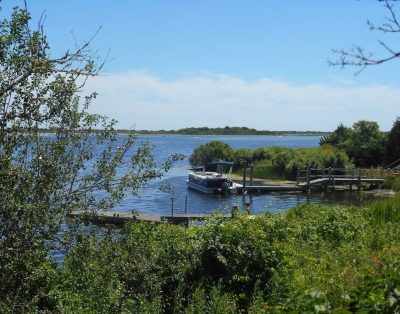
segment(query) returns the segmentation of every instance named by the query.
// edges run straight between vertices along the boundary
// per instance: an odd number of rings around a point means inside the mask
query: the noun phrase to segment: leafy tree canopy
[[[361,120],[353,124],[352,128],[346,127],[341,123],[331,135],[321,138],[320,145],[330,144],[344,150],[347,154],[354,162],[356,166],[361,167],[377,166],[382,164],[386,142],[386,137],[384,133],[380,131],[379,126],[376,122],[372,121]]]
[[[19,312],[32,302],[48,302],[46,270],[51,263],[49,252],[58,244],[67,242],[66,233],[60,233],[66,213],[75,210],[90,210],[107,209],[120,202],[127,193],[135,193],[150,180],[160,177],[179,156],[173,156],[164,163],[156,164],[149,145],[135,146],[133,134],[120,139],[114,130],[115,121],[99,115],[89,113],[88,108],[96,93],[84,94],[82,88],[89,77],[97,75],[102,66],[95,63],[97,56],[90,51],[90,41],[56,58],[51,56],[49,44],[43,31],[43,22],[35,30],[30,27],[31,17],[27,9],[15,7],[11,17],[0,20],[0,299],[9,308]],[[42,128],[53,129],[53,135],[43,135],[38,131]]]
[[[388,165],[400,159],[400,117],[397,117],[397,118],[394,123],[393,126],[388,135],[388,139],[386,147],[385,156],[385,161],[386,165]]]
[[[233,150],[230,145],[225,143],[221,141],[211,141],[211,142],[201,145],[195,149],[193,153],[190,157],[189,160],[192,165],[199,166],[205,165],[206,163],[214,161],[218,161],[225,160],[226,156],[230,156]]]
[[[339,146],[350,137],[351,133],[351,129],[343,125],[343,123],[340,123],[333,133],[329,134],[331,135],[321,137],[320,141],[320,145],[331,144],[329,145]]]

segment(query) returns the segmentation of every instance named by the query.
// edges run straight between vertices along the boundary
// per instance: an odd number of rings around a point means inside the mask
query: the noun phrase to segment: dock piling
[[[249,185],[252,186],[253,184],[253,177],[254,169],[254,165],[252,162],[250,165],[250,181]]]
[[[311,167],[309,164],[307,167],[307,192],[310,192],[310,188],[311,174]]]
[[[247,168],[246,161],[243,160],[243,185],[242,183],[243,187],[242,188],[245,193],[246,190],[246,172]]]

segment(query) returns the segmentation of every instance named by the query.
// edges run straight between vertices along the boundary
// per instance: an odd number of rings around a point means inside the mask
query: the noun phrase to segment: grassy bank
[[[120,230],[98,230],[102,236],[95,236],[83,233],[66,254],[64,264],[59,268],[49,262],[34,272],[38,277],[38,284],[44,285],[39,295],[30,302],[29,308],[70,313],[170,313],[236,313],[240,311],[251,313],[272,313],[302,310],[328,312],[338,308],[344,311],[367,310],[384,311],[399,310],[400,273],[398,265],[400,250],[400,198],[396,197],[361,208],[351,207],[312,205],[302,205],[283,213],[272,214],[268,213],[252,218],[244,216],[228,221],[215,217],[202,226],[188,228],[163,224],[132,223]],[[4,298],[0,303],[0,308],[6,310],[11,299]]]

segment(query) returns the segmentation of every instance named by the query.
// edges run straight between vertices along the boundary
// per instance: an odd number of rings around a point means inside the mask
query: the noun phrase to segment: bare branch
[[[334,53],[339,55],[339,59],[334,61],[328,60],[328,64],[331,66],[338,66],[343,69],[347,66],[353,66],[361,68],[354,73],[357,75],[363,71],[367,67],[373,65],[377,65],[396,59],[400,57],[400,50],[392,49],[388,44],[381,40],[378,40],[379,45],[383,47],[387,51],[389,55],[376,58],[372,52],[367,52],[361,47],[355,44],[350,50],[338,49],[332,49]],[[370,21],[366,21],[370,30],[375,31],[375,30],[384,33],[400,33],[400,23],[397,17],[394,3],[398,0],[378,0],[378,2],[384,2],[384,7],[387,11],[389,16],[384,18],[385,22],[380,25],[376,25]]]

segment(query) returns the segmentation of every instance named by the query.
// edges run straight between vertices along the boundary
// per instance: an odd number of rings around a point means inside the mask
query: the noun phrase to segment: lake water
[[[352,192],[343,192],[327,193],[313,192],[309,195],[305,193],[271,193],[251,196],[231,195],[225,196],[204,194],[187,188],[186,183],[190,166],[188,158],[197,146],[215,140],[220,140],[230,145],[234,148],[251,148],[275,146],[281,146],[293,148],[306,147],[318,147],[320,138],[316,136],[178,136],[145,135],[137,138],[138,142],[146,141],[154,147],[154,153],[158,161],[166,160],[172,153],[181,153],[186,157],[183,161],[176,164],[173,168],[163,179],[154,181],[140,191],[140,197],[128,197],[120,204],[114,208],[114,210],[131,212],[133,210],[144,213],[166,215],[171,214],[172,206],[172,195],[160,191],[159,187],[166,183],[172,184],[176,190],[173,196],[173,204],[174,214],[185,213],[185,206],[188,213],[198,214],[209,213],[217,210],[229,212],[232,205],[236,204],[243,209],[246,203],[251,203],[251,210],[253,214],[269,211],[273,212],[283,209],[287,209],[305,202],[329,204],[350,204],[359,205],[365,202],[370,196],[362,193]]]

